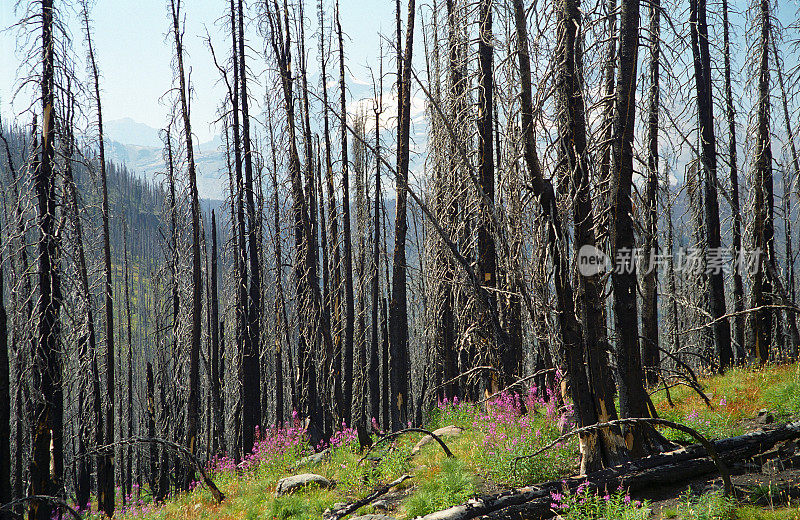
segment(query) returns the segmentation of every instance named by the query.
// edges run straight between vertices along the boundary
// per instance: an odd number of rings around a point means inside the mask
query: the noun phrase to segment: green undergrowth
[[[455,456],[450,460],[435,441],[426,445],[412,458],[410,452],[422,434],[407,434],[392,442],[380,443],[363,462],[355,430],[344,426],[330,440],[330,457],[321,464],[297,467],[298,460],[312,452],[298,420],[294,427],[264,431],[252,457],[238,466],[226,458],[215,460],[208,465],[215,483],[227,495],[223,504],[215,504],[209,492],[201,486],[189,492],[177,494],[158,506],[149,503],[147,489],[142,489],[142,498],[129,501],[127,510],[114,516],[128,520],[220,520],[224,519],[319,520],[324,510],[337,502],[348,502],[364,496],[376,487],[408,474],[414,477],[400,485],[400,493],[390,499],[391,515],[400,518],[413,518],[463,502],[476,494],[556,479],[576,473],[579,455],[575,439],[555,446],[532,458],[518,459],[552,442],[561,434],[564,418],[570,414],[570,404],[557,401],[552,391],[533,389],[525,395],[502,394],[483,406],[454,399],[437,403],[424,427],[431,430],[452,425],[464,428],[460,436],[444,439]],[[713,406],[708,408],[700,397],[687,387],[672,388],[670,396],[674,406],[670,406],[662,389],[652,396],[661,417],[694,427],[709,438],[720,438],[746,432],[760,408],[770,409],[778,421],[800,417],[800,385],[798,381],[798,365],[782,365],[757,370],[735,369],[723,376],[713,376],[700,380]],[[800,519],[797,509],[770,510],[759,507],[726,502],[720,497],[682,497],[679,507],[666,513],[679,520],[710,519]],[[647,519],[648,504],[638,504],[620,491],[609,496],[564,496],[555,502],[563,519]],[[336,483],[332,489],[309,489],[276,499],[275,488],[281,478],[306,471],[319,474]],[[665,436],[690,443],[692,438],[664,429]],[[370,505],[358,511],[362,514],[374,512]]]
[[[715,375],[701,379],[703,390],[711,403],[706,403],[697,392],[686,386],[673,387],[670,391],[671,405],[663,388],[657,389],[652,398],[660,416],[665,419],[690,426],[708,438],[715,439],[730,437],[743,434],[753,427],[753,420],[761,409],[766,409],[775,415],[776,421],[797,420],[800,416],[800,364],[787,365],[774,365],[761,368],[735,368],[722,375]],[[665,428],[662,433],[669,439],[687,443],[696,442],[690,435]]]

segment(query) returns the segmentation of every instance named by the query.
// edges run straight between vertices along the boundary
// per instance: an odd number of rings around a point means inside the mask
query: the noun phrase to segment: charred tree
[[[251,148],[250,121],[247,86],[247,73],[245,52],[243,0],[238,0],[238,63],[234,65],[239,69],[238,73],[241,111],[241,133],[244,170],[244,191],[246,204],[249,271],[247,322],[242,360],[242,446],[243,454],[249,453],[253,448],[255,427],[261,418],[260,387],[261,389],[260,356],[261,334],[260,326],[261,312],[261,268],[258,231],[260,228],[256,214],[253,172],[253,154]]]
[[[201,344],[202,312],[202,285],[200,243],[200,211],[189,109],[188,91],[183,60],[183,30],[181,26],[181,0],[171,0],[172,30],[174,38],[179,86],[180,106],[184,129],[185,149],[188,166],[188,178],[191,206],[191,246],[192,268],[191,339],[189,353],[188,382],[188,394],[186,402],[186,447],[192,455],[196,454],[199,413],[199,356]],[[186,490],[194,477],[194,468],[187,464],[182,484]]]
[[[758,268],[753,276],[750,297],[750,306],[756,308],[772,304],[773,285],[768,271],[775,266],[775,251],[774,238],[772,153],[770,127],[770,82],[769,45],[771,32],[770,9],[769,0],[761,0],[759,4],[758,83],[757,126],[753,189],[754,195],[753,250],[759,255]],[[773,309],[767,308],[748,314],[746,321],[746,341],[750,348],[750,354],[757,362],[764,364],[769,360],[773,323]]]
[[[33,152],[39,155],[33,170],[34,191],[37,199],[36,216],[38,229],[36,274],[38,283],[38,300],[35,306],[36,326],[32,356],[32,390],[36,395],[31,406],[31,433],[32,453],[29,470],[30,477],[29,493],[33,495],[52,495],[58,492],[59,483],[53,480],[61,477],[55,456],[51,457],[51,451],[62,432],[56,430],[63,403],[57,401],[58,391],[57,387],[60,383],[60,365],[58,349],[58,294],[56,218],[55,125],[55,71],[54,10],[53,0],[42,0],[41,9],[42,72],[40,80],[42,111],[41,141],[38,149]],[[53,506],[49,503],[31,502],[28,511],[28,520],[50,520]],[[51,475],[51,463],[54,471]]]
[[[114,392],[115,384],[114,361],[115,357],[114,348],[113,291],[109,220],[110,216],[103,125],[102,106],[100,93],[99,72],[95,57],[88,17],[84,18],[89,61],[92,75],[93,96],[97,111],[96,118],[98,137],[98,156],[102,201],[103,278],[104,282],[105,343],[106,349],[104,362],[106,375],[105,398],[105,422],[102,426],[98,423],[95,440],[100,446],[114,441]],[[112,454],[101,454],[97,459],[97,497],[98,509],[109,516],[113,516],[115,504],[114,463]]]
[[[478,145],[478,164],[480,183],[484,196],[492,202],[495,197],[495,168],[493,142],[494,110],[493,98],[494,86],[492,27],[492,0],[481,0],[478,7],[479,26],[478,51],[478,104],[477,123]],[[490,216],[484,215],[479,219],[478,236],[478,267],[482,282],[491,296],[490,305],[496,307],[497,303],[493,290],[497,288],[497,256]],[[494,372],[486,372],[489,376],[484,378],[485,389],[493,392],[509,383],[515,374],[513,368],[516,361],[502,356],[502,364],[506,378],[500,383],[491,379],[496,376]],[[491,361],[498,353],[480,353]]]
[[[408,342],[408,323],[406,269],[407,201],[410,142],[409,144],[410,119],[411,68],[412,64],[415,9],[415,0],[409,0],[407,15],[405,44],[402,48],[401,75],[398,79],[398,117],[396,207],[391,299],[389,304],[390,392],[391,422],[392,430],[399,430],[407,423],[409,363]],[[398,23],[398,42],[401,28]]]
[[[728,135],[728,156],[730,188],[730,202],[733,221],[732,230],[732,243],[734,254],[739,254],[742,250],[742,218],[739,200],[739,187],[737,157],[736,116],[733,98],[731,75],[730,28],[728,17],[728,0],[722,0],[721,6],[723,19],[723,50],[724,72],[724,86]],[[733,280],[733,303],[735,316],[733,320],[733,343],[736,349],[735,353],[740,363],[744,354],[744,330],[745,318],[742,312],[744,308],[744,289],[741,270],[735,269],[732,274]]]
[[[343,419],[349,424],[351,423],[353,402],[353,378],[355,310],[353,282],[352,239],[350,220],[349,173],[349,164],[347,128],[343,122],[340,127],[341,162],[342,180],[342,261],[345,303],[344,313],[343,358]],[[339,51],[340,99],[341,121],[347,121],[345,70],[343,44],[343,36],[340,17],[339,4],[337,0],[335,13]]]
[[[636,418],[651,417],[652,409],[645,387],[638,333],[637,283],[636,267],[632,255],[635,245],[632,211],[633,146],[635,119],[635,95],[636,91],[639,17],[639,1],[635,0],[621,4],[619,34],[619,51],[617,57],[617,83],[612,144],[610,230],[611,258],[619,262],[611,276],[612,284],[614,321],[617,338],[616,356],[617,360],[620,412],[623,418],[632,417]],[[660,435],[650,425],[632,425],[625,428],[626,444],[634,458],[652,452],[660,452],[665,443]]]
[[[660,83],[660,0],[652,0],[649,7],[650,77],[647,122],[647,168],[644,207],[645,214],[643,236],[644,263],[642,277],[642,360],[645,371],[646,384],[653,386],[658,382],[660,371],[659,329],[658,324],[658,296],[657,292],[658,276],[655,264],[655,257],[658,253],[658,197],[659,135]]]
[[[719,208],[717,193],[717,168],[716,139],[714,129],[713,99],[710,56],[706,7],[706,0],[690,0],[690,24],[698,121],[700,132],[700,161],[703,172],[703,184],[706,237],[706,245],[710,254],[719,250],[721,243]],[[714,269],[708,273],[709,289],[708,302],[714,322],[713,329],[714,344],[720,372],[724,372],[733,362],[729,322],[722,318],[726,313],[723,272],[719,269]]]

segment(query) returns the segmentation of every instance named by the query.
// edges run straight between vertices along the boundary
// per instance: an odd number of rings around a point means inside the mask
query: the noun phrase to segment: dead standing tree
[[[182,117],[191,205],[191,224],[192,288],[191,315],[192,319],[189,364],[188,393],[186,405],[186,448],[194,456],[196,452],[199,414],[199,360],[202,326],[202,283],[200,249],[200,211],[189,109],[189,90],[186,80],[183,57],[183,34],[181,8],[181,0],[170,0],[171,18],[177,64],[177,73],[179,85],[179,100]],[[194,477],[194,468],[186,466],[182,484],[187,490]]]

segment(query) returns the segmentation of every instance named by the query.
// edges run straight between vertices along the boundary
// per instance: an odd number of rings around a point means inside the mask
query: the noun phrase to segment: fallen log
[[[364,497],[354,502],[342,505],[342,506],[331,511],[326,511],[323,515],[323,520],[338,520],[354,512],[360,508],[371,503],[372,501],[385,494],[392,488],[413,477],[406,474],[391,482],[375,490]]]
[[[642,458],[586,475],[572,477],[559,481],[548,482],[493,494],[475,497],[465,503],[424,516],[422,520],[469,520],[477,518],[488,518],[500,520],[543,519],[551,518],[556,514],[551,508],[551,492],[574,492],[582,483],[588,491],[615,490],[621,486],[631,492],[641,491],[657,485],[674,484],[716,471],[716,466],[702,445],[691,445],[670,452]],[[800,421],[773,430],[756,432],[713,442],[713,447],[720,459],[731,467],[733,463],[742,461],[762,453],[781,441],[800,438]]]
[[[684,425],[667,420],[658,418],[625,418],[576,429],[566,434],[561,436],[550,443],[531,454],[518,457],[514,459],[513,467],[516,468],[517,461],[521,459],[531,458],[551,448],[557,444],[573,436],[587,431],[601,429],[624,424],[636,424],[640,423],[664,426],[689,434],[697,440],[713,461],[723,479],[726,496],[732,494],[732,486],[727,468],[723,461],[719,457],[713,444],[704,436],[694,429]]]

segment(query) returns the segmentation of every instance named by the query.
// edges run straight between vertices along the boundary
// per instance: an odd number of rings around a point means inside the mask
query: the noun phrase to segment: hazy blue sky
[[[164,127],[167,109],[159,100],[170,86],[172,75],[170,64],[173,56],[172,43],[166,37],[169,26],[167,0],[96,0],[91,15],[94,22],[94,43],[102,75],[104,117],[110,120],[128,117],[156,128]],[[213,120],[223,92],[217,82],[219,76],[204,42],[206,27],[211,35],[219,59],[228,52],[229,42],[218,19],[225,15],[229,0],[184,0],[187,25],[185,40],[194,91],[192,106],[193,130],[201,141],[209,140],[216,132],[209,123]],[[379,51],[379,32],[385,32],[390,38],[394,29],[394,2],[387,0],[341,0],[342,24],[350,39],[345,44],[351,75],[364,80],[370,80],[365,63],[376,63]],[[15,87],[18,66],[22,58],[17,49],[17,30],[0,32],[0,109],[5,118],[9,117],[11,97]],[[263,52],[264,43],[252,21],[247,30],[253,57],[248,65],[258,72],[265,67],[263,57],[254,54]],[[21,8],[14,10],[15,0],[0,0],[0,28],[7,28],[19,20]],[[73,7],[67,14],[76,52],[81,60],[85,53],[83,34]],[[308,0],[306,4],[307,38],[316,28],[316,0]],[[17,113],[30,96],[22,96],[12,111]],[[332,1],[325,0],[327,17],[333,16]],[[251,90],[258,98],[262,86],[252,85]],[[309,63],[309,70],[317,70],[316,63]],[[22,6],[27,5],[28,0],[21,0]],[[338,74],[337,68],[328,72]]]

